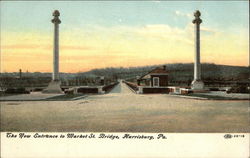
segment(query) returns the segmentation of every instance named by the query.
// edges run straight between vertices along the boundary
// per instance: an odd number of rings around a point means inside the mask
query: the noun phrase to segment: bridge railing
[[[137,92],[139,89],[137,84],[130,82],[126,81],[122,81],[135,93],[137,93]]]
[[[117,82],[107,85],[103,86],[102,89],[105,93],[109,93],[119,82]]]

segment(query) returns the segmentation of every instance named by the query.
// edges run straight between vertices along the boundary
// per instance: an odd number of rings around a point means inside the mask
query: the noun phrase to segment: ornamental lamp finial
[[[55,17],[50,21],[55,24],[60,24],[61,22],[60,18],[59,20],[60,12],[57,10],[55,10],[52,15]]]
[[[194,12],[194,16],[197,18],[199,18],[201,14],[199,10],[197,10]]]
[[[192,22],[195,24],[199,24],[198,25],[203,22],[202,21],[200,18],[201,14],[199,10],[196,10],[194,13],[195,18]]]
[[[53,13],[53,16],[57,17],[60,16],[60,12],[57,10],[56,9]]]

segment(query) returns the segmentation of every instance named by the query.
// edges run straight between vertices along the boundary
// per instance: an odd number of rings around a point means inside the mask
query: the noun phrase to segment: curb
[[[85,96],[81,96],[70,99],[71,100],[78,100],[88,97],[88,95],[83,95]]]
[[[169,94],[170,96],[174,96],[184,98],[193,99],[206,100],[210,100],[207,98],[199,97],[191,96],[187,96],[179,95]]]

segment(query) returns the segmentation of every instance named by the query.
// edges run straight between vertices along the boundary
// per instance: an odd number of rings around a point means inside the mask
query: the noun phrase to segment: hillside
[[[90,71],[86,72],[76,73],[60,73],[61,80],[63,85],[69,85],[73,86],[80,85],[96,85],[100,84],[100,76],[105,76],[105,84],[109,84],[114,82],[118,79],[124,79],[129,81],[136,82],[136,76],[140,76],[145,74],[150,71],[156,67],[162,65],[150,65],[152,66],[133,67],[125,68],[121,67],[117,68],[112,68],[94,69]],[[249,67],[235,66],[219,65],[206,63],[201,65],[202,75],[202,79],[206,85],[232,85],[240,83],[241,84],[249,84]],[[51,80],[51,73],[42,73],[38,72],[30,73],[22,73],[21,77],[20,79],[19,73],[16,72],[12,73],[1,73],[0,78],[0,83],[1,87],[32,87],[36,86],[41,87],[46,87]],[[193,79],[193,63],[177,63],[175,64],[165,64],[169,73],[169,85],[189,85]]]
[[[219,65],[207,63],[201,65],[202,77],[204,80],[208,80],[241,81],[247,81],[250,76],[249,75],[249,67],[237,66]],[[92,76],[90,77],[104,76],[108,78],[113,77],[111,78],[132,79],[137,77],[135,76],[139,76],[144,74],[156,67],[161,65],[154,65],[150,66],[137,67],[123,68],[124,67],[116,68],[94,69],[93,70],[86,72],[77,74],[80,76]],[[193,79],[193,64],[191,63],[177,63],[175,64],[165,64],[167,67],[168,72],[169,70],[169,75],[170,81],[188,81]]]

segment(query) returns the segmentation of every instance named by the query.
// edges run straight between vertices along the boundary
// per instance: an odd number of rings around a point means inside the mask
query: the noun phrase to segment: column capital
[[[202,21],[200,18],[201,14],[199,10],[196,10],[194,13],[195,18],[192,22],[195,24],[199,24],[198,25],[203,22]]]
[[[60,18],[59,20],[60,12],[57,10],[55,10],[52,15],[55,17],[50,21],[55,24],[60,24],[61,22]]]

